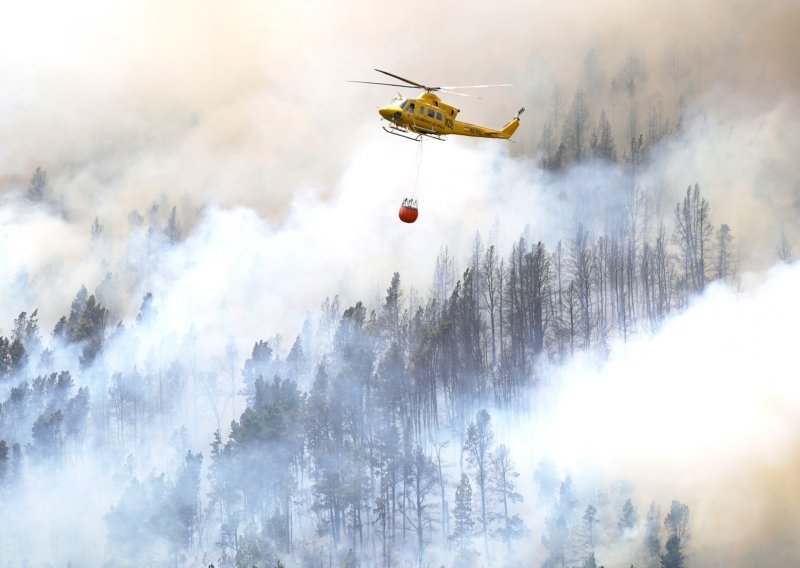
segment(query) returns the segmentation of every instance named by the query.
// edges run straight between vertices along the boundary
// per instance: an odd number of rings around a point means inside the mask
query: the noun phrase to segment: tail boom
[[[456,121],[453,128],[453,134],[468,136],[504,139],[509,139],[518,128],[520,120],[520,116],[525,110],[523,106],[518,112],[516,116],[512,119],[501,129],[497,130],[477,125]]]

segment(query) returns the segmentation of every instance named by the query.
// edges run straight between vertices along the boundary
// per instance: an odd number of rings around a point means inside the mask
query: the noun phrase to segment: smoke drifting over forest
[[[750,292],[740,295],[716,285],[688,311],[669,322],[656,336],[635,341],[620,349],[598,370],[580,360],[562,370],[552,379],[557,399],[541,406],[546,417],[541,426],[542,452],[569,467],[610,479],[634,479],[637,489],[664,503],[672,496],[693,505],[692,565],[788,564],[799,553],[789,534],[797,528],[795,510],[798,504],[798,405],[800,397],[792,355],[793,341],[786,315],[800,309],[793,292],[800,276],[797,264],[791,267],[778,267]],[[625,564],[624,556],[609,564]]]
[[[646,244],[656,250],[662,225],[674,275],[664,309],[635,282],[629,299],[606,299],[596,264],[586,297],[602,305],[581,324],[588,330],[575,347],[565,340],[560,280],[547,285],[549,324],[541,348],[526,346],[508,373],[525,375],[522,409],[504,407],[489,390],[443,418],[440,439],[415,441],[430,450],[448,440],[450,512],[460,471],[466,426],[479,408],[490,407],[497,443],[510,449],[525,502],[513,505],[531,532],[514,542],[515,557],[498,541],[491,552],[510,563],[541,564],[558,556],[553,518],[578,527],[587,503],[600,509],[597,542],[591,544],[605,566],[659,562],[641,550],[648,503],[661,503],[660,527],[671,499],[690,506],[689,566],[787,564],[800,554],[792,536],[798,531],[799,395],[790,323],[800,315],[798,263],[789,264],[800,248],[800,5],[782,2],[417,3],[369,7],[360,2],[28,2],[0,21],[0,435],[4,503],[13,516],[0,514],[0,564],[127,564],[150,538],[141,527],[146,506],[160,492],[187,504],[180,487],[201,484],[182,549],[166,547],[147,556],[179,565],[233,558],[210,448],[217,429],[224,445],[247,405],[255,407],[255,369],[294,380],[310,398],[324,355],[331,373],[346,369],[336,332],[351,320],[344,309],[363,301],[366,312],[362,328],[339,335],[372,352],[376,384],[391,376],[393,343],[400,345],[403,377],[418,374],[426,334],[409,331],[418,307],[438,330],[458,282],[492,244],[510,268],[522,235],[532,259],[539,240],[555,267],[562,246],[566,279],[580,283],[579,235],[597,259],[619,234],[621,247],[646,266]],[[376,110],[396,94],[392,88],[347,84],[345,79],[376,80],[375,66],[429,84],[515,83],[513,88],[482,93],[483,100],[457,97],[462,119],[499,127],[523,104],[527,109],[513,144],[453,139],[419,145],[383,135]],[[678,234],[675,206],[697,185],[710,206],[709,250],[726,245],[725,269],[716,256],[690,275]],[[479,307],[481,373],[497,392],[503,364],[485,304]],[[297,543],[326,544],[336,524],[309,513],[288,522]],[[421,219],[409,228],[396,220],[397,206],[416,187]],[[453,564],[456,545],[430,537],[426,561]],[[400,272],[403,312],[389,325],[387,283]],[[562,540],[562,561],[583,565],[577,528]],[[617,532],[615,517],[628,497],[639,507],[639,522]],[[606,116],[614,142],[611,156],[589,141]],[[565,478],[571,476],[581,511],[563,511]],[[562,501],[546,496],[543,463],[562,486]],[[263,365],[252,348],[267,339],[276,363]],[[240,542],[260,542],[250,518],[242,518]],[[576,141],[570,125],[585,107],[585,139]],[[297,337],[302,338],[303,369],[288,356]],[[70,371],[72,384],[34,380]],[[14,360],[12,338],[25,347],[26,359]],[[303,558],[300,545],[283,559]],[[325,468],[307,464],[309,478]],[[360,550],[362,566],[376,560]]]

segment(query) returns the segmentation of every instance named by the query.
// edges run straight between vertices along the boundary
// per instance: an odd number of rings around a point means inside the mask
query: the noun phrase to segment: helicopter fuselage
[[[390,104],[380,108],[379,113],[382,117],[394,125],[390,130],[401,129],[412,133],[437,137],[452,135],[507,139],[515,132],[519,124],[519,113],[500,130],[494,129],[479,125],[463,122],[456,119],[459,109],[442,101],[439,97],[430,92],[426,91],[416,98],[397,99]]]

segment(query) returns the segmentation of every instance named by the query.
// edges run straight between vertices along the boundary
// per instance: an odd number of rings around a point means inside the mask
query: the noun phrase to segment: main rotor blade
[[[509,87],[514,85],[512,84],[489,84],[485,85],[480,85],[458,86],[443,86],[438,88],[443,90],[460,89],[478,88],[501,87]]]
[[[347,80],[346,82],[360,83],[363,84],[381,85],[397,87],[404,88],[416,88],[415,86],[400,84],[377,82],[360,81],[354,80]]]
[[[429,89],[425,85],[415,82],[394,74],[378,69],[374,69],[379,72],[400,80],[405,82],[416,87],[424,89]]]
[[[482,97],[465,93],[456,92],[456,91],[447,90],[447,94],[450,95],[450,94],[473,98],[481,99]]]

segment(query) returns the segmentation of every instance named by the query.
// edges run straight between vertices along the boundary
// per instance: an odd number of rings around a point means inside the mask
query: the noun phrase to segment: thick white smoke
[[[754,280],[747,292],[739,293],[725,286],[713,285],[681,315],[674,317],[654,336],[612,345],[610,359],[601,365],[580,359],[551,374],[533,409],[531,422],[513,423],[507,435],[522,471],[535,471],[539,460],[551,460],[563,474],[571,474],[589,495],[598,488],[608,491],[621,482],[629,484],[641,515],[653,500],[666,507],[673,498],[690,505],[693,537],[687,549],[692,566],[712,566],[790,563],[800,552],[792,536],[797,528],[797,508],[800,503],[798,461],[800,454],[800,387],[797,381],[795,321],[800,314],[800,264],[775,266],[765,277],[748,276]],[[617,543],[597,554],[611,564],[630,563],[636,550]],[[540,559],[543,551],[537,543],[531,543],[531,557]]]

